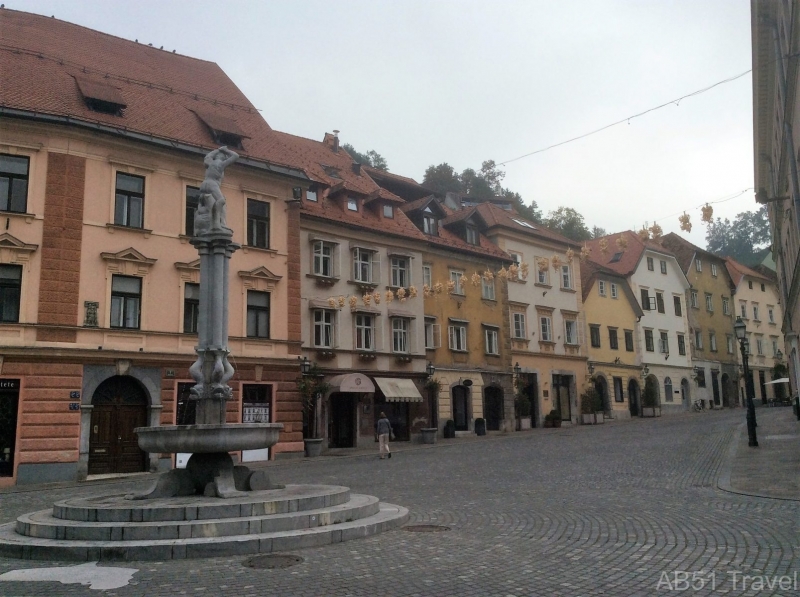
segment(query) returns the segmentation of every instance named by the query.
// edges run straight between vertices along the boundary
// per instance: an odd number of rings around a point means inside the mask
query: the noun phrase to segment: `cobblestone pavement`
[[[411,509],[411,524],[447,525],[450,532],[414,533],[400,529],[371,538],[294,552],[305,562],[284,570],[254,570],[243,566],[244,557],[184,561],[106,564],[139,569],[128,586],[102,593],[80,585],[45,582],[0,582],[1,595],[71,595],[168,596],[181,595],[370,596],[536,596],[769,595],[799,595],[800,590],[762,589],[733,584],[732,571],[752,575],[800,575],[800,502],[736,495],[718,490],[717,481],[745,413],[741,410],[617,422],[602,426],[542,430],[395,454],[390,461],[371,456],[300,461],[271,468],[277,482],[341,484]],[[57,498],[78,494],[122,492],[132,485],[128,482],[0,495],[0,519],[5,522],[24,512],[47,507]],[[675,572],[697,572],[695,590],[670,590],[664,580],[675,581]],[[0,559],[0,572],[55,564]],[[759,417],[783,416],[782,409],[759,410]]]

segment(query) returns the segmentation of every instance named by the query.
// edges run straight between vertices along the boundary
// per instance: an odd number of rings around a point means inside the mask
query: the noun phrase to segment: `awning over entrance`
[[[790,383],[790,379],[788,378],[782,378],[767,382],[763,385],[769,385],[781,383]]]
[[[380,378],[376,377],[375,380],[385,396],[387,402],[422,402],[423,398],[411,379],[395,378]]]
[[[366,376],[360,373],[353,373],[335,376],[329,382],[332,392],[348,392],[371,393],[375,391],[375,387],[372,381]]]

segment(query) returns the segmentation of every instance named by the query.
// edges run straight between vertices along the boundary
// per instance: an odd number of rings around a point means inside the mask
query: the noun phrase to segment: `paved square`
[[[287,569],[259,570],[243,566],[244,557],[176,561],[100,564],[138,569],[129,585],[102,593],[83,585],[48,582],[0,582],[0,595],[165,595],[389,596],[658,595],[797,595],[797,590],[761,589],[733,585],[731,572],[771,577],[800,573],[800,502],[731,494],[717,489],[718,478],[725,475],[729,450],[743,420],[744,410],[685,415],[483,438],[422,449],[395,452],[394,459],[380,461],[376,455],[298,461],[269,467],[277,483],[337,483],[411,509],[411,524],[447,525],[449,532],[414,533],[401,530],[332,546],[295,551],[306,561]],[[129,482],[0,494],[0,518],[4,523],[23,513],[48,507],[59,497],[131,490]],[[695,584],[700,590],[670,591],[665,582],[681,572],[696,573]],[[0,559],[0,572],[58,565],[53,563]],[[787,416],[787,409],[759,409],[760,420]]]

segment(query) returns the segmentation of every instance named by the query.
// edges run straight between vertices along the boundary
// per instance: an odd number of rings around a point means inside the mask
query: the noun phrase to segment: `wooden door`
[[[115,376],[102,383],[95,392],[92,402],[93,407],[91,420],[88,474],[107,474],[141,472],[146,471],[146,453],[139,448],[134,428],[147,426],[147,397],[143,389],[131,378]]]
[[[5,476],[13,476],[16,439],[16,433],[18,417],[18,390],[6,391],[0,393],[0,477]]]

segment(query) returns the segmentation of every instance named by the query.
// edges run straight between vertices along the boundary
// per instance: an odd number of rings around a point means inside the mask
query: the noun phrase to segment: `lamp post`
[[[438,428],[437,406],[438,396],[435,396],[433,389],[428,390],[429,395],[430,411],[430,424],[432,428]],[[434,365],[429,361],[426,367],[427,380],[432,381],[436,370]]]
[[[748,445],[751,447],[758,447],[756,432],[756,418],[752,392],[751,391],[749,381],[748,350],[746,335],[746,324],[742,321],[741,317],[737,317],[733,327],[738,341],[740,345],[740,350],[742,355],[744,376],[747,410],[747,414],[746,418],[749,438]]]

